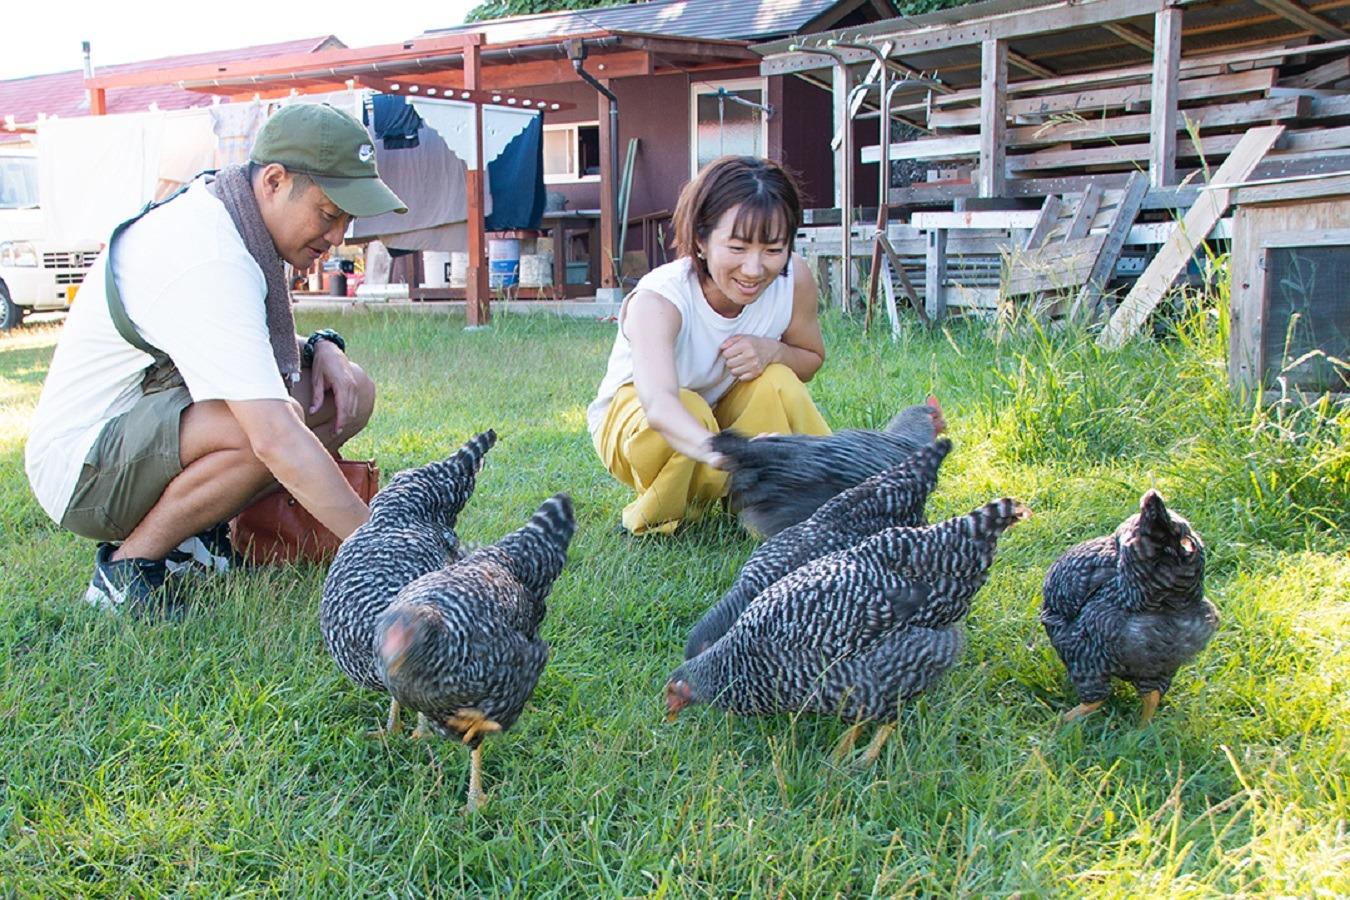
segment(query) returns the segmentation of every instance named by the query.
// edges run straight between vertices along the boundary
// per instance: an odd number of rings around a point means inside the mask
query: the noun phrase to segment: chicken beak
[[[665,719],[669,723],[675,722],[681,710],[693,700],[687,684],[677,681],[671,681],[666,688],[666,701],[667,711]]]

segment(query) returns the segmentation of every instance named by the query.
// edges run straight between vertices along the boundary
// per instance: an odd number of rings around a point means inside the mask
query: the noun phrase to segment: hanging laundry
[[[417,147],[419,143],[418,132],[423,123],[416,110],[402,96],[385,94],[373,94],[369,108],[364,111],[363,120],[377,138],[381,139],[385,149],[391,150]]]
[[[57,241],[105,241],[115,225],[135,214],[153,196],[158,178],[164,118],[160,112],[46,119],[38,124],[37,136],[40,197],[50,239]]]
[[[436,227],[381,235],[381,241],[384,242],[392,255],[404,252],[429,251],[445,252],[466,251],[468,246],[468,222],[458,222]]]
[[[350,237],[357,239],[428,229],[463,221],[467,218],[466,164],[452,151],[436,131],[424,125],[418,131],[418,146],[399,149],[386,149],[377,140],[375,147],[377,168],[383,181],[409,206],[406,214],[390,213],[378,216],[358,219],[354,222]]]
[[[490,231],[502,231],[518,229],[535,229],[539,227],[546,200],[543,173],[542,115],[535,115],[521,132],[517,134],[488,165],[489,178],[492,186],[492,209],[485,221],[485,228]]]
[[[244,103],[222,103],[210,107],[216,141],[214,167],[218,169],[228,166],[246,163],[257,133],[266,119],[266,111],[262,103],[256,100]]]
[[[430,125],[446,142],[452,151],[471,167],[475,165],[473,104],[455,101],[433,100],[426,97],[409,100],[426,125]],[[493,106],[483,106],[483,119],[482,143],[484,158],[489,162],[497,158],[514,138],[539,117],[539,113],[533,110]]]
[[[199,173],[215,168],[215,156],[217,148],[217,138],[214,132],[214,119],[206,108],[165,112],[161,142],[158,176],[161,182],[180,185],[189,182]]]

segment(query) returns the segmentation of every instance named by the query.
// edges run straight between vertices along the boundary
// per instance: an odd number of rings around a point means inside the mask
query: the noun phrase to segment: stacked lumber
[[[1308,47],[1267,48],[1220,59],[1200,57],[1180,61],[1177,155],[1180,172],[1222,159],[1235,148],[1245,131],[1261,125],[1282,124],[1286,130],[1266,159],[1271,164],[1315,164],[1329,155],[1350,159],[1350,45],[1330,52],[1310,53]],[[1088,179],[1084,176],[1121,175],[1149,166],[1151,66],[1141,65],[1075,75],[1020,81],[1007,85],[1006,161],[1011,195],[1022,195],[1015,182],[1034,179]],[[896,112],[921,118],[933,136],[892,144],[891,160],[924,160],[935,166],[969,165],[979,157],[979,90],[966,90],[936,96]],[[863,162],[878,160],[879,147],[863,148]],[[921,193],[922,185],[915,184],[910,194]],[[945,192],[942,186],[933,185],[935,195]]]

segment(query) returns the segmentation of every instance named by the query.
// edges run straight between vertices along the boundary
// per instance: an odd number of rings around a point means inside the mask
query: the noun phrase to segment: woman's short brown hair
[[[801,221],[801,205],[798,188],[792,176],[776,162],[752,156],[723,156],[710,163],[681,191],[673,218],[675,248],[680,257],[691,257],[702,278],[709,278],[707,264],[698,252],[727,210],[739,207],[732,234],[744,240],[762,243],[786,243],[790,254],[795,244],[795,236]]]

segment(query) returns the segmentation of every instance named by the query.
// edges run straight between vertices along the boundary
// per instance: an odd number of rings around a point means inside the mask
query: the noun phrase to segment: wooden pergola
[[[466,281],[467,319],[471,327],[490,320],[488,272],[484,226],[483,104],[556,110],[573,106],[522,95],[522,91],[584,81],[606,85],[615,79],[745,64],[759,58],[741,41],[676,38],[599,29],[582,34],[550,35],[488,45],[481,33],[457,33],[423,37],[395,44],[327,50],[257,60],[100,76],[87,79],[92,115],[105,114],[107,90],[150,84],[175,84],[182,88],[232,98],[270,98],[362,88],[408,95],[474,103],[476,162],[467,172],[468,246],[469,262]],[[600,248],[600,288],[618,288],[615,148],[617,144],[605,95],[597,93],[600,125]],[[582,46],[585,50],[585,78],[574,60]]]

